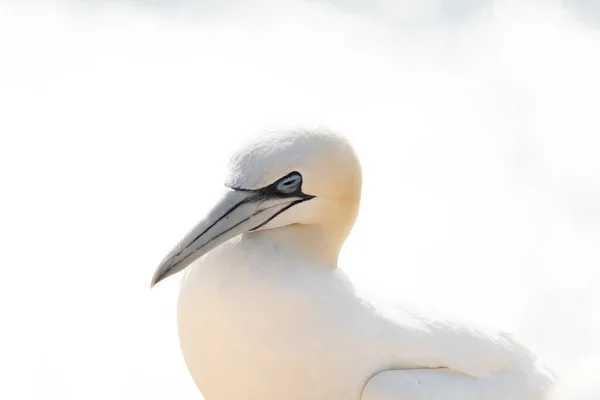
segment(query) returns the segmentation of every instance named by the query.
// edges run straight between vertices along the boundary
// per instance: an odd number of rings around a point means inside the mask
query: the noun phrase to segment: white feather
[[[442,400],[461,399],[484,400],[547,400],[555,378],[531,352],[509,334],[485,330],[470,324],[418,311],[409,306],[378,302],[356,291],[344,272],[337,267],[337,257],[358,213],[362,180],[360,164],[353,149],[344,138],[330,132],[319,130],[274,133],[254,139],[231,158],[229,186],[256,190],[293,171],[299,171],[304,178],[303,191],[315,198],[292,207],[257,231],[243,233],[205,254],[188,268],[182,282],[178,310],[179,335],[185,360],[194,380],[207,400],[261,399],[266,400],[392,399],[403,400]],[[247,211],[237,207],[224,225],[231,226],[247,212],[252,221],[259,218],[260,204]],[[195,229],[203,232],[210,225],[210,218]],[[220,237],[219,225],[214,225],[212,236]],[[212,214],[230,206],[220,204]],[[183,241],[189,243],[195,231]]]

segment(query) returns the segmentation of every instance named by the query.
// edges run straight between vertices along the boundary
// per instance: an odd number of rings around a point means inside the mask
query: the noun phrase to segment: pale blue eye
[[[302,181],[302,177],[298,174],[294,174],[287,177],[282,180],[277,184],[276,188],[280,193],[289,194],[295,192],[299,187]]]

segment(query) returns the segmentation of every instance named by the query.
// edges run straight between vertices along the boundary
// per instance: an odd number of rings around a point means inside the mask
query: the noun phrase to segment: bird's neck
[[[249,234],[249,239],[256,239],[265,240],[271,243],[279,249],[286,250],[281,254],[294,254],[299,258],[309,259],[316,265],[320,265],[332,269],[337,267],[338,256],[345,237],[341,238],[329,230],[317,225],[310,225],[294,224],[272,229],[264,230]]]
[[[352,228],[357,217],[360,203],[360,196],[357,200],[333,203],[321,202],[325,206],[311,224],[292,224],[270,229],[266,229],[248,234],[248,239],[253,237],[259,240],[265,240],[280,249],[286,251],[279,254],[295,254],[298,259],[308,259],[315,265],[323,265],[332,269],[337,267],[339,254],[344,243]]]

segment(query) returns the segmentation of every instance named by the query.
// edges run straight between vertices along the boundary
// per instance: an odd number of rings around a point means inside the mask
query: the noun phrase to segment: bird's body
[[[272,237],[272,230],[243,235],[219,247],[190,268],[183,278],[178,309],[181,347],[189,370],[207,400],[275,399],[406,400],[393,396],[398,389],[390,386],[389,377],[371,385],[361,397],[368,380],[380,371],[403,370],[392,382],[401,382],[409,400],[425,399],[542,400],[553,378],[526,353],[521,358],[508,339],[444,321],[431,320],[402,308],[385,308],[360,297],[341,270],[308,258],[292,257]],[[445,357],[485,375],[498,366],[494,356],[500,360],[512,353],[515,363],[512,370],[483,378],[473,378],[439,369],[427,370],[443,360],[435,358],[446,351]],[[454,383],[455,396],[446,386]],[[491,357],[486,357],[472,352],[487,352]],[[460,397],[469,390],[474,397]]]
[[[233,157],[226,185],[230,188],[218,204],[170,253],[156,271],[153,284],[189,266],[182,281],[178,307],[178,321],[181,346],[186,363],[197,385],[207,400],[514,400],[548,400],[553,376],[538,363],[532,354],[507,334],[490,332],[437,317],[430,317],[405,307],[375,304],[358,293],[337,264],[338,255],[358,213],[362,179],[360,164],[351,146],[340,136],[324,131],[300,131],[265,136],[252,141]]]

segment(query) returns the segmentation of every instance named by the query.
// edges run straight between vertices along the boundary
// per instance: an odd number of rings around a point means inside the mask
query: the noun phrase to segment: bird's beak
[[[259,190],[228,190],[202,221],[197,224],[163,260],[157,268],[151,282],[151,287],[168,277],[184,269],[196,260],[221,244],[245,232],[261,228],[282,212],[297,204],[313,197],[301,194],[294,196],[278,196]]]

